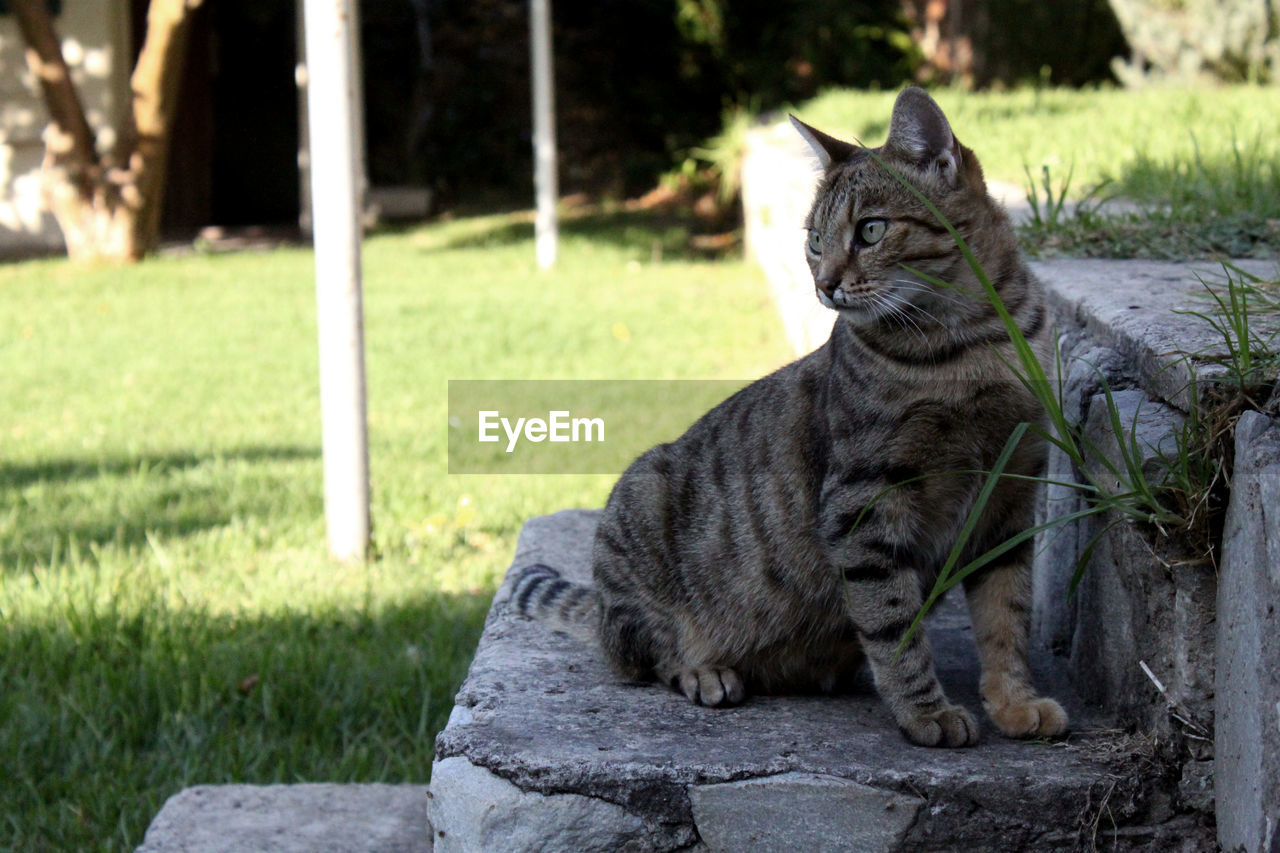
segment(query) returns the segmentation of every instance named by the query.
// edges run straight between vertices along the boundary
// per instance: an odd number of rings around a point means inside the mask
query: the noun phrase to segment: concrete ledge
[[[690,798],[695,824],[702,828],[703,842],[713,850],[781,849],[802,850],[887,850],[899,847],[926,804],[925,799],[887,791],[836,777],[803,773],[787,773],[765,778],[691,787]]]
[[[302,784],[298,785],[226,785],[189,787],[170,798],[154,819],[136,853],[223,853],[227,851],[254,851],[258,853],[432,853],[432,832],[427,816],[428,791],[426,785],[341,784]]]
[[[1111,844],[1110,822],[1128,829],[1114,837],[1118,850],[1136,849],[1167,830],[1159,824],[1152,781],[1136,770],[1145,754],[1076,701],[1047,657],[1037,661],[1039,682],[1068,705],[1077,734],[1063,744],[1027,743],[1004,739],[987,727],[980,745],[965,751],[913,747],[903,739],[869,684],[845,696],[752,697],[736,709],[698,708],[664,686],[621,682],[607,667],[597,649],[509,612],[506,583],[499,591],[450,724],[437,738],[430,815],[441,850],[679,849],[740,850],[1067,850],[1094,836]],[[590,549],[597,513],[567,511],[529,521],[520,536],[514,567],[545,561],[580,582],[589,582]],[[966,611],[954,601],[943,607],[929,628],[941,678],[953,698],[978,711],[977,665]]]
[[[448,851],[556,850],[621,850],[642,848],[647,829],[641,819],[623,808],[599,798],[574,793],[544,794],[528,792],[460,756],[436,761],[432,774],[432,811],[440,827],[436,830],[435,845],[440,853]]]
[[[1226,278],[1222,264],[1208,261],[1183,263],[1137,260],[1074,259],[1034,262],[1030,266],[1046,285],[1046,297],[1056,322],[1063,331],[1080,328],[1093,344],[1113,349],[1125,366],[1130,380],[1153,396],[1187,413],[1194,380],[1203,384],[1222,376],[1226,370],[1218,363],[1229,356],[1222,338],[1206,321],[1187,312],[1215,315],[1219,308],[1207,294],[1204,285],[1225,286]],[[1246,272],[1264,277],[1275,276],[1280,269],[1275,262],[1242,259],[1230,262]],[[1254,331],[1263,341],[1280,330],[1280,316],[1254,313]]]
[[[1280,666],[1280,516],[1280,425],[1255,411],[1241,417],[1236,433],[1236,466],[1224,534],[1224,554],[1217,601],[1217,707],[1214,772],[1217,801],[1218,837],[1224,850],[1275,851],[1280,848]]]

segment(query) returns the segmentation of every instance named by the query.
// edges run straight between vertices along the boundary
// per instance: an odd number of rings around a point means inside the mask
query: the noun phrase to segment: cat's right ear
[[[822,132],[804,123],[793,114],[789,114],[790,121],[818,158],[824,170],[830,169],[833,164],[842,162],[848,159],[858,150],[858,146],[843,141]]]

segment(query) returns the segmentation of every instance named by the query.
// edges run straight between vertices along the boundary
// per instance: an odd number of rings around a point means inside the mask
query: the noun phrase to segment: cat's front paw
[[[988,714],[999,730],[1007,737],[1018,738],[1053,737],[1064,734],[1068,727],[1068,716],[1059,703],[1050,698],[1035,698],[1029,701],[996,707],[988,704]]]
[[[973,715],[963,707],[948,705],[937,711],[919,714],[900,725],[905,737],[914,744],[932,747],[962,747],[974,745],[979,739],[979,727]]]
[[[696,704],[711,707],[738,704],[745,696],[745,688],[741,678],[732,668],[700,667],[680,670],[671,679],[672,685]]]

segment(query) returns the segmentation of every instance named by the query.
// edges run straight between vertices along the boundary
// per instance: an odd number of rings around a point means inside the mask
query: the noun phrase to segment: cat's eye
[[[879,242],[884,236],[887,226],[886,220],[882,219],[867,219],[858,224],[858,237],[863,244],[869,245],[873,245]]]
[[[808,235],[807,248],[810,253],[817,255],[821,255],[821,235],[815,230],[810,230]]]

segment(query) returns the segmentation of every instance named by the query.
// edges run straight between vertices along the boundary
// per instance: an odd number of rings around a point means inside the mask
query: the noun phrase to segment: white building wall
[[[27,67],[24,44],[12,14],[0,15],[0,257],[61,250],[65,244],[54,218],[43,210],[40,183],[40,168],[44,153],[42,133],[49,119],[35,79]],[[63,0],[61,14],[53,21],[88,120],[97,135],[99,151],[108,151],[115,143],[115,134],[128,107],[130,52],[129,0]]]

